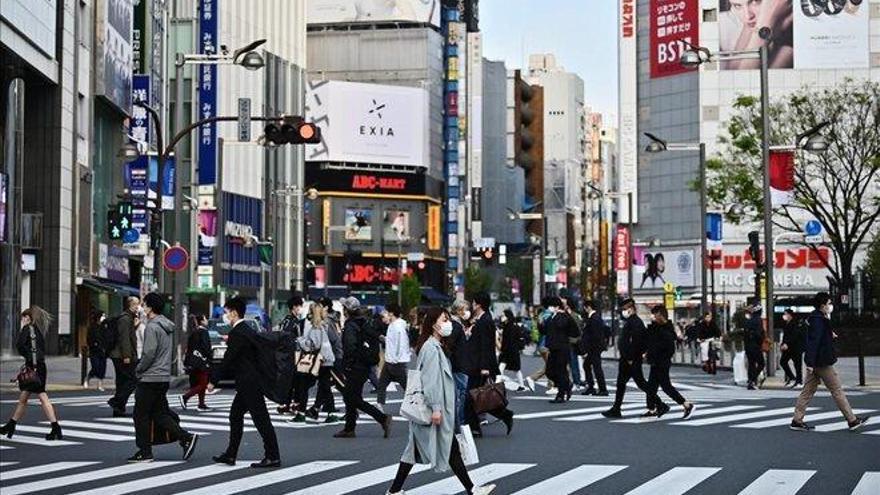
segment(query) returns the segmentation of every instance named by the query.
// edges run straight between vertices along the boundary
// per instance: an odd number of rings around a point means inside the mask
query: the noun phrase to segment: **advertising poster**
[[[209,266],[213,264],[213,249],[217,244],[217,226],[218,216],[216,210],[199,210],[198,217],[199,234],[198,243],[198,266]]]
[[[384,219],[383,234],[385,241],[393,241],[409,239],[409,211],[403,210],[386,210],[384,214]]]
[[[869,68],[869,44],[870,2],[866,0],[801,0],[799,7],[794,9],[794,33],[796,50],[794,64],[795,69],[852,68]]]
[[[769,158],[770,172],[770,186],[772,202],[773,206],[782,206],[790,204],[794,198],[795,178],[795,153],[792,151],[771,150]]]
[[[132,69],[132,42],[133,8],[132,0],[105,0],[97,5],[103,6],[103,12],[99,12],[100,23],[96,35],[98,48],[97,52],[102,58],[96,64],[98,71],[96,82],[96,92],[104,97],[125,113],[129,113],[131,109]]]
[[[136,141],[150,143],[150,117],[147,111],[144,107],[137,105],[133,105],[131,114],[130,127],[131,135]],[[138,74],[133,76],[132,81],[132,103],[141,102],[149,105],[151,101],[151,79],[149,75]]]
[[[372,241],[372,209],[351,208],[345,210],[345,240],[350,241]]]
[[[307,19],[309,24],[368,23],[391,22],[410,22],[434,25],[439,28],[440,24],[441,4],[440,0],[308,0],[307,5]]]
[[[695,70],[684,67],[680,62],[681,53],[686,49],[686,45],[679,40],[684,40],[699,47],[699,0],[651,0],[650,9],[650,30],[651,78],[665,77]]]
[[[636,0],[620,0],[619,4],[620,8],[618,36],[619,106],[618,116],[619,192],[632,192],[632,205],[638,205],[638,93],[637,89],[638,61],[636,38],[637,24]],[[628,202],[624,199],[618,199],[618,218],[620,222],[638,222],[638,208],[630,212]]]
[[[637,251],[635,262],[637,266],[636,273],[640,275],[635,277],[634,284],[636,289],[663,289],[665,283],[670,282],[677,287],[695,287],[695,262],[693,250],[659,250],[648,248],[644,248]]]
[[[768,27],[772,34],[773,42],[770,47],[769,56],[769,68],[776,69],[793,68],[795,54],[793,12],[793,0],[719,0],[719,47],[721,51],[755,50],[763,42],[759,36],[759,28]],[[757,69],[761,66],[756,58],[747,60],[722,61],[720,65],[724,70],[743,69]]]
[[[216,123],[212,123],[201,126],[198,136],[198,185],[211,185],[216,183],[217,154]],[[217,0],[200,0],[199,21],[199,54],[212,54],[217,53],[216,43],[218,35]],[[216,116],[217,98],[217,65],[199,65],[198,97],[199,109],[198,117],[202,119]]]

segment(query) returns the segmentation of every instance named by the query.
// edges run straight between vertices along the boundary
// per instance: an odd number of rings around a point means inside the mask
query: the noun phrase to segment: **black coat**
[[[488,311],[484,312],[474,323],[471,333],[470,339],[474,341],[472,349],[473,353],[472,356],[475,361],[476,366],[475,373],[479,373],[482,370],[489,370],[490,374],[494,376],[499,373],[497,358],[495,353],[496,329],[494,321]]]
[[[745,326],[744,344],[746,352],[761,352],[761,347],[764,340],[764,332],[761,319],[757,315],[752,315],[749,319],[745,320]]]
[[[41,331],[35,325],[27,325],[20,329],[18,335],[16,343],[16,348],[19,354],[25,358],[27,365],[32,367],[38,364],[45,363],[45,356],[46,346],[44,337]],[[30,335],[32,329],[35,336],[36,349],[33,348]],[[36,354],[36,364],[33,360],[34,354]]]
[[[97,357],[106,356],[107,351],[106,346],[106,340],[103,334],[101,324],[89,326],[87,337],[87,343],[89,351],[89,355]]]
[[[274,396],[275,388],[275,362],[274,349],[269,352],[262,352],[269,349],[269,345],[263,346],[255,329],[245,321],[240,321],[229,332],[227,340],[227,348],[221,364],[213,369],[211,382],[217,384],[223,376],[234,376],[237,389],[248,388],[254,388],[259,390],[265,395]]]
[[[720,337],[720,331],[714,320],[709,323],[704,322],[706,321],[701,320],[697,325],[697,338],[700,340],[708,340]]]
[[[475,374],[479,372],[477,359],[478,353],[476,346],[477,340],[467,337],[463,324],[453,319],[453,329],[452,334],[446,339],[450,350],[450,359],[453,373],[464,373],[470,375]]]
[[[633,315],[625,319],[623,327],[617,341],[618,348],[620,353],[620,359],[628,361],[636,361],[641,362],[645,349],[646,328],[643,322],[637,315]]]
[[[372,366],[372,364],[365,363],[362,358],[361,346],[363,345],[364,336],[358,334],[362,332],[375,332],[374,326],[368,323],[369,318],[368,313],[362,311],[346,319],[344,326],[342,335],[343,355],[343,370],[351,370],[368,371]],[[378,340],[378,332],[371,337]]]
[[[187,339],[187,345],[185,363],[190,363],[194,370],[203,370],[209,367],[212,356],[212,350],[208,330],[204,327],[198,327],[190,333]],[[202,358],[197,357],[196,350]]]
[[[783,326],[783,336],[782,343],[788,346],[788,350],[787,352],[796,354],[803,352],[805,336],[805,334],[802,322],[796,319],[792,319]]]
[[[549,351],[559,351],[563,352],[571,350],[570,338],[577,337],[580,332],[576,322],[570,315],[564,312],[558,312],[546,320],[539,327],[540,333],[546,336],[545,345]]]
[[[674,327],[672,323],[668,322],[661,324],[654,322],[647,326],[645,343],[647,356],[649,363],[656,366],[670,366],[676,347],[676,335]]]
[[[602,319],[598,310],[584,320],[585,325],[582,337],[582,349],[588,352],[600,352],[606,350],[605,322]]]
[[[523,333],[521,327],[511,320],[507,320],[503,325],[502,336],[501,349],[499,357],[500,362],[506,363],[506,369],[512,371],[519,371],[521,367],[521,360],[520,355],[523,348]]]
[[[820,310],[814,310],[809,316],[807,320],[809,326],[806,334],[804,363],[811,368],[829,366],[833,365],[837,361],[833,345],[833,334],[829,319]]]

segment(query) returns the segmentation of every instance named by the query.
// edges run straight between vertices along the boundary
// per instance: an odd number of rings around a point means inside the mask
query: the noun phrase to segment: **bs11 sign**
[[[699,46],[699,0],[650,0],[650,69],[652,78],[664,77],[683,73],[692,70],[683,66],[680,61],[682,52],[687,48],[681,39],[695,46]]]

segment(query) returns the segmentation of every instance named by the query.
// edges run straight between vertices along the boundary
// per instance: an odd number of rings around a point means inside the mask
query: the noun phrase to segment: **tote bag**
[[[432,412],[425,403],[421,378],[421,374],[419,370],[408,370],[407,385],[400,411],[401,416],[414,423],[421,425],[431,425],[431,420]]]

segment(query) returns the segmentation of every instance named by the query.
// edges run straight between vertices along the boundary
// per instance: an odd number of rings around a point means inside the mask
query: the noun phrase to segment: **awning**
[[[453,299],[431,287],[421,287],[422,297],[422,303],[426,303],[439,305],[444,306],[448,305]]]
[[[93,290],[104,292],[117,294],[124,297],[127,296],[140,296],[140,288],[122,284],[104,279],[88,278],[83,278],[83,285]]]

